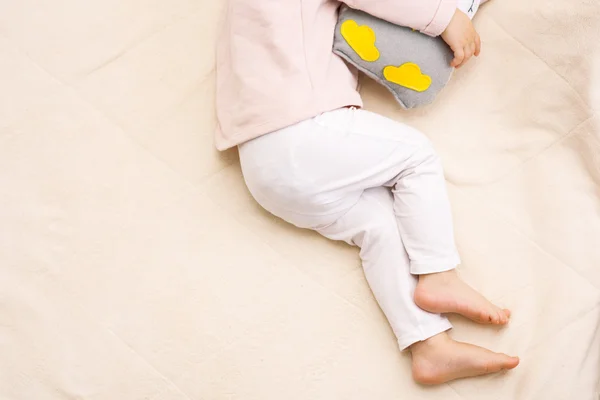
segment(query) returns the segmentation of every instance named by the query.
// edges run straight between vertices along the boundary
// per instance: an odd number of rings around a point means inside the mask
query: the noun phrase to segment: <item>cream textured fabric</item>
[[[600,49],[600,2],[593,0],[495,0],[481,9],[475,22],[484,40],[482,56],[459,70],[433,106],[414,112],[401,112],[387,91],[364,79],[362,91],[367,108],[413,125],[429,136],[444,162],[455,223],[457,244],[463,260],[461,275],[493,300],[514,310],[511,325],[502,331],[452,318],[454,337],[523,357],[521,366],[507,374],[455,382],[435,388],[421,388],[411,380],[408,356],[400,354],[393,334],[368,289],[355,248],[333,242],[268,216],[246,191],[235,152],[220,154],[214,150],[214,42],[224,0],[0,0],[0,399],[183,400],[377,399],[488,400],[594,400],[600,374],[600,219]]]

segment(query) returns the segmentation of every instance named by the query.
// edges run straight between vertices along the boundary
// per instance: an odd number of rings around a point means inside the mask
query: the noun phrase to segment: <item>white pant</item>
[[[265,135],[240,146],[240,158],[245,179],[251,193],[262,206],[275,215],[299,227],[313,229],[332,240],[341,240],[361,248],[360,255],[367,280],[377,300],[390,323],[402,349],[449,329],[451,325],[445,317],[423,311],[413,301],[418,275],[452,270],[460,261],[454,243],[451,213],[441,164],[428,139],[415,129],[366,111],[347,108],[326,113],[276,132]]]

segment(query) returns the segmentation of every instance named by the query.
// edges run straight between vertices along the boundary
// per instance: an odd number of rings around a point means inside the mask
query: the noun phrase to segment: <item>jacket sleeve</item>
[[[457,0],[342,0],[342,2],[352,8],[360,10],[377,17],[398,25],[409,27],[431,36],[438,36],[444,31],[450,22],[457,8]]]

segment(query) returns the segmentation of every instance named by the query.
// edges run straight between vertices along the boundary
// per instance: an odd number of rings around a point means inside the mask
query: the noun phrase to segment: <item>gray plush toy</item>
[[[341,10],[335,34],[333,51],[352,65],[390,90],[403,108],[408,109],[431,103],[451,78],[454,68],[449,65],[454,57],[452,51],[440,37],[431,37],[409,28],[398,26],[360,11],[344,6]],[[475,15],[480,2],[476,0],[460,0],[458,7],[471,18]]]

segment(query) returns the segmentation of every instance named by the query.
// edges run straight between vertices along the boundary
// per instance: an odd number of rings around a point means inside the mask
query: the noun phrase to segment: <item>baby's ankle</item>
[[[441,346],[448,344],[452,340],[446,331],[436,335],[422,341],[417,342],[410,346],[410,349],[413,354],[418,354],[425,353],[433,351]]]
[[[452,269],[447,271],[436,273],[419,275],[419,281],[426,281],[430,280],[441,281],[448,281],[456,279],[458,275],[457,274],[456,269]]]

